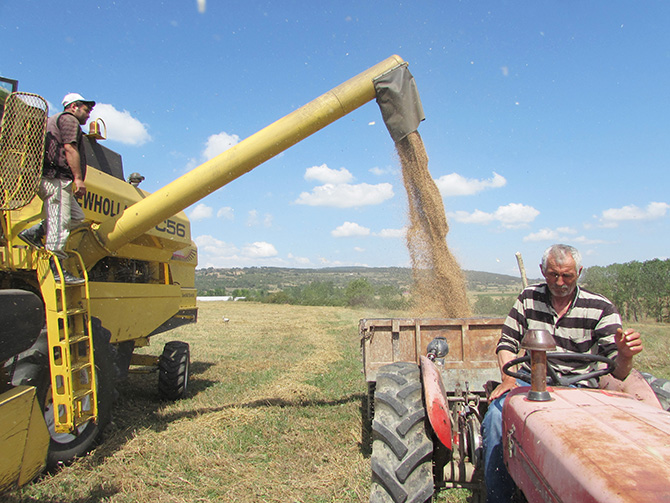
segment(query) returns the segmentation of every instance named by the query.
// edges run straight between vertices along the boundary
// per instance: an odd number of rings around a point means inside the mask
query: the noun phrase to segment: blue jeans
[[[516,486],[504,463],[503,452],[502,409],[507,393],[491,402],[482,422],[481,432],[483,439],[484,477],[486,483],[487,503],[509,503],[515,491]]]

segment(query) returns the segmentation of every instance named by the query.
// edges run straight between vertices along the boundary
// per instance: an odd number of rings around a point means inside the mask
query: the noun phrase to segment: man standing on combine
[[[95,103],[76,93],[69,93],[63,99],[64,112],[48,118],[43,171],[38,195],[44,202],[46,210],[46,220],[18,234],[21,239],[35,248],[42,248],[42,238],[46,234],[46,249],[52,252],[57,259],[66,259],[65,246],[71,230],[75,228],[84,221],[84,213],[74,197],[82,197],[86,192],[85,180],[86,160],[83,142],[83,133],[80,126],[86,124]],[[84,280],[63,270],[63,279],[66,284],[82,284]],[[62,282],[55,263],[52,257],[51,266],[56,282]]]
[[[564,352],[596,354],[614,359],[616,364],[613,374],[617,379],[624,380],[632,369],[633,357],[643,350],[640,334],[631,329],[623,331],[619,314],[613,304],[603,296],[592,293],[579,287],[577,281],[582,271],[581,256],[576,249],[567,245],[557,244],[548,248],[544,253],[540,267],[546,283],[529,286],[521,292],[506,319],[496,350],[500,368],[519,354],[521,341],[527,329],[548,330],[554,337],[558,351]],[[507,392],[519,385],[514,377],[504,374],[501,369],[502,383],[491,392],[489,407],[482,423],[484,462],[484,476],[487,488],[487,502],[510,502],[515,492],[515,485],[503,463],[502,434],[502,408]],[[584,375],[589,371],[591,362],[564,361],[555,368],[560,376]],[[598,382],[585,381],[585,386],[598,387]]]

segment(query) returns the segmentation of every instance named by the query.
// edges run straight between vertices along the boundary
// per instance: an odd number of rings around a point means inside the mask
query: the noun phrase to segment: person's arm
[[[496,387],[492,392],[488,400],[493,400],[501,396],[508,391],[517,387],[516,378],[508,375],[502,372],[502,369],[505,364],[518,356],[509,350],[501,349],[497,354],[498,362],[501,374],[501,384]]]
[[[632,329],[622,330],[620,327],[615,334],[615,342],[617,346],[618,353],[615,359],[616,366],[612,374],[615,377],[620,380],[624,380],[629,374],[633,366],[633,357],[641,352],[643,348],[640,334]]]
[[[86,189],[81,168],[81,158],[78,150],[75,144],[67,143],[64,145],[66,160],[74,176],[74,190],[73,192],[75,196],[82,196],[86,193]]]

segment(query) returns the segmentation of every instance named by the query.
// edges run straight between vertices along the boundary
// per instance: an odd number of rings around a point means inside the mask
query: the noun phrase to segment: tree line
[[[653,259],[645,262],[634,261],[622,264],[614,264],[607,266],[593,266],[585,269],[580,280],[580,285],[592,292],[603,295],[613,302],[624,320],[638,322],[648,318],[660,322],[670,322],[670,260]],[[516,295],[490,295],[478,295],[474,301],[473,310],[477,315],[506,316],[515,300]]]
[[[314,281],[304,285],[286,287],[282,290],[270,292],[265,289],[236,289],[228,294],[225,289],[219,288],[198,292],[202,296],[230,296],[256,302],[313,306],[342,306],[376,308],[396,310],[409,308],[409,298],[399,287],[388,285],[374,285],[364,278],[357,278],[347,283],[345,287],[337,286],[333,281]]]
[[[582,281],[584,287],[592,291],[603,295],[610,299],[617,307],[623,319],[630,321],[640,321],[644,318],[651,318],[658,322],[670,322],[670,260],[653,259],[645,262],[634,261],[622,264],[613,264],[605,267],[595,266],[585,269]]]
[[[615,304],[624,320],[637,322],[647,318],[660,322],[670,322],[670,260],[655,259],[643,262],[636,261],[606,266],[593,266],[585,269],[579,284],[593,292],[604,295]],[[397,286],[373,284],[365,278],[357,278],[340,287],[331,281],[314,281],[305,285],[285,287],[281,290],[271,292],[266,289],[234,289],[231,296],[266,303],[362,307],[398,310],[411,308],[411,294]],[[503,294],[482,294],[475,297],[472,308],[475,315],[496,316],[506,316],[517,295]],[[198,295],[230,295],[223,287],[199,292]]]

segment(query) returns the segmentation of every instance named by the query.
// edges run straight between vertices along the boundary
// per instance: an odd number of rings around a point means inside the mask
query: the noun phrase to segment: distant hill
[[[288,287],[303,286],[315,282],[331,282],[337,287],[346,287],[352,280],[364,278],[375,286],[386,285],[393,286],[403,289],[409,289],[412,283],[412,272],[410,268],[392,267],[371,268],[367,267],[341,267],[308,269],[269,267],[250,267],[246,268],[215,268],[197,269],[195,275],[195,285],[199,292],[219,290],[229,293],[236,289],[264,290],[270,292],[282,290]],[[472,292],[518,292],[521,288],[521,278],[513,276],[476,271],[464,271],[468,290]]]

